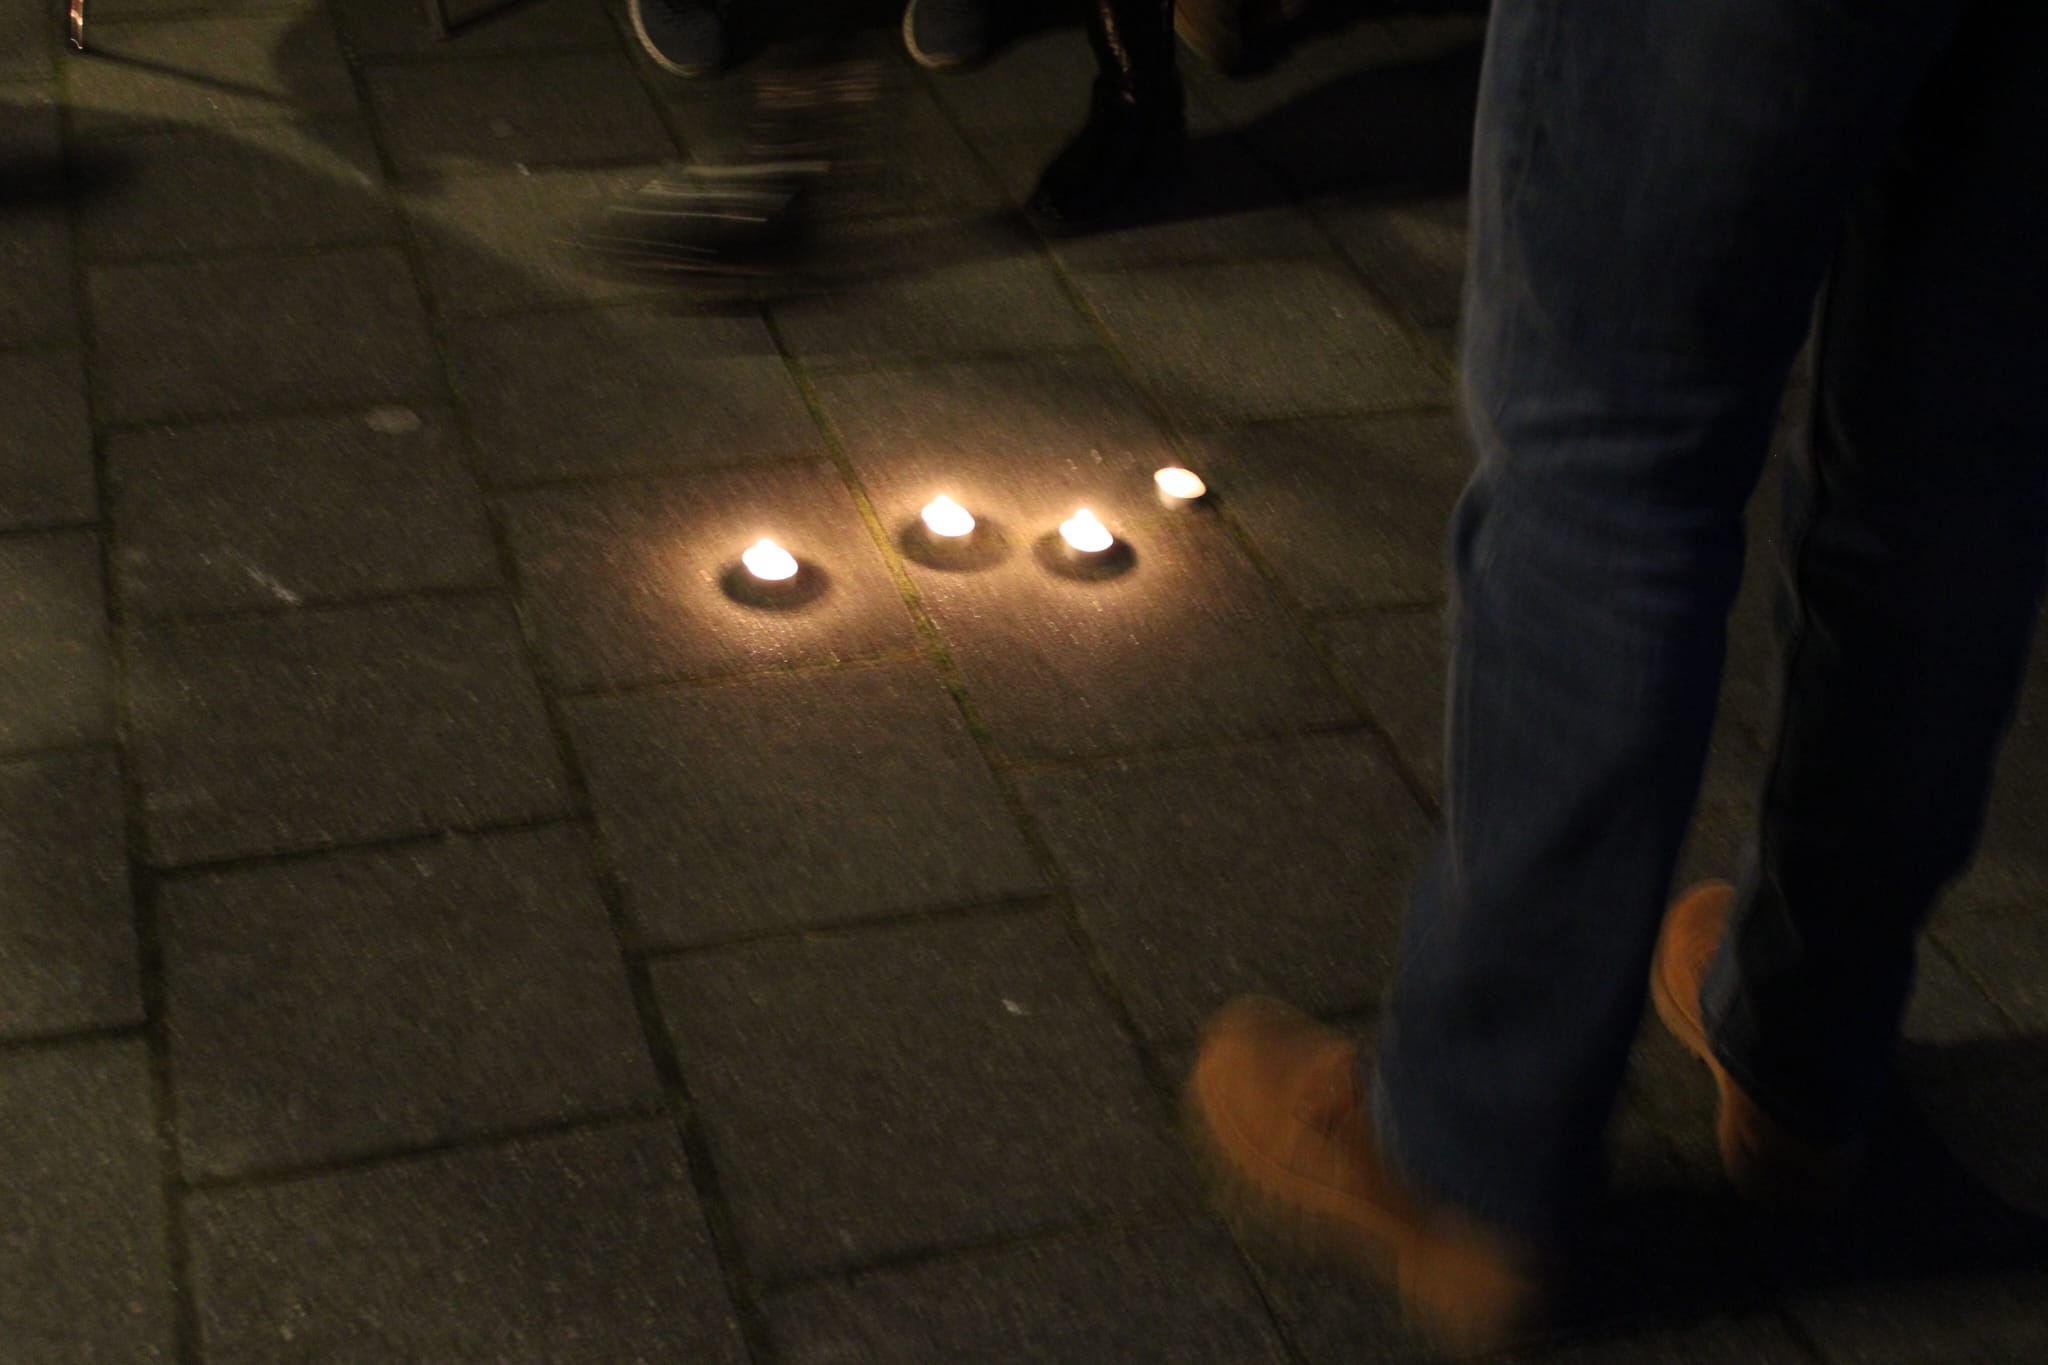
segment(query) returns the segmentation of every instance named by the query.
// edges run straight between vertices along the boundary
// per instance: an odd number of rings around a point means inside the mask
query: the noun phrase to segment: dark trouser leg
[[[1913,976],[1917,935],[1941,888],[1964,867],[1976,844],[1998,746],[2013,711],[2048,553],[2048,158],[2039,135],[2048,123],[2048,9],[2000,0],[1973,12],[1916,110],[1911,128],[1853,214],[1822,307],[1811,442],[1787,477],[1786,638],[1779,727],[1756,840],[1725,947],[1703,994],[1720,1060],[1775,1117],[1818,1138],[1851,1139],[1871,1115],[1887,1078]]]
[[[1464,359],[1467,410],[1480,461],[1453,525],[1452,651],[1445,838],[1407,918],[1402,966],[1381,1044],[1374,1110],[1393,1160],[1418,1187],[1535,1243],[1567,1238],[1600,1177],[1602,1135],[1643,1005],[1649,956],[1704,760],[1742,554],[1742,510],[1760,469],[1779,392],[1848,211],[1900,134],[1964,2],[1848,8],[1816,0],[1496,0],[1491,23],[1474,157],[1473,238]]]
[[[1184,134],[1184,100],[1178,73],[1174,31],[1174,0],[1091,0],[1087,33],[1098,64],[1086,125],[1049,165],[1031,199],[1030,210],[1043,225],[1056,230],[1086,227],[1127,208],[1150,187],[1150,182],[1175,166]]]

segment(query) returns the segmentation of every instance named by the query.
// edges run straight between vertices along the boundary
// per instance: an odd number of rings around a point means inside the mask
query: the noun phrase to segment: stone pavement
[[[62,51],[53,0],[0,0],[0,1362],[1345,1361],[1412,1358],[1384,1299],[1232,1237],[1209,1215],[1175,1135],[1175,1092],[1199,1018],[1232,991],[1266,988],[1361,1025],[1385,985],[1401,898],[1435,811],[1441,527],[1465,462],[1449,406],[1475,19],[1414,13],[1353,24],[1250,82],[1193,75],[1199,178],[1173,223],[1074,243],[1039,242],[1010,208],[1080,111],[1088,58],[1071,24],[1024,34],[985,70],[935,81],[892,57],[888,158],[826,233],[832,287],[737,297],[586,271],[559,240],[578,217],[679,154],[713,155],[730,137],[734,82],[680,88],[650,70],[601,0],[540,0],[437,46],[410,0],[92,0],[97,56]],[[2048,695],[2034,686],[2009,755],[1982,860],[1941,913],[1926,960],[1908,1075],[1952,1160],[1902,1120],[1895,1205],[1830,1235],[1748,1224],[1714,1195],[1705,1077],[1648,1034],[1617,1131],[1617,1180],[1586,1331],[1545,1358],[1587,1363],[2048,1360],[2048,1236],[1986,1192],[2048,1212],[2048,926],[2031,905],[2048,881]],[[1728,700],[1691,864],[1724,869],[1761,759],[1766,618],[1760,580],[1739,612]],[[1013,553],[981,573],[931,570],[899,553],[896,533],[941,489],[998,523]],[[720,596],[717,575],[763,533],[825,570],[828,592],[799,611],[761,612]],[[1135,571],[1103,583],[1045,574],[1029,542],[1085,501],[1137,547]],[[1151,470],[1178,459],[1209,476],[1215,507],[1169,514],[1150,499]]]

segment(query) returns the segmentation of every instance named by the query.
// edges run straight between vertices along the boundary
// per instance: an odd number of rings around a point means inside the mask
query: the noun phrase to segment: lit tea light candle
[[[972,514],[949,497],[942,495],[926,506],[921,515],[925,525],[933,535],[953,539],[964,537],[974,530],[976,522]]]
[[[792,578],[799,572],[799,564],[795,557],[771,539],[764,537],[743,553],[742,562],[748,572],[758,579],[768,582],[781,582]]]
[[[1207,487],[1204,481],[1192,471],[1176,466],[1170,466],[1156,471],[1154,479],[1160,500],[1168,507],[1184,507],[1206,496]]]
[[[1083,554],[1099,554],[1111,548],[1115,538],[1090,510],[1081,507],[1073,517],[1061,523],[1059,530],[1062,539],[1074,550]]]

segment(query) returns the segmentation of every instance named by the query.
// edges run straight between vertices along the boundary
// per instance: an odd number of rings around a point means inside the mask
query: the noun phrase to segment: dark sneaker
[[[902,29],[906,48],[913,59],[928,69],[949,70],[972,64],[985,55],[987,40],[987,0],[909,0],[904,13]]]
[[[716,8],[700,0],[629,0],[629,13],[639,43],[655,63],[670,74],[686,78],[700,77],[716,71],[724,63],[723,26]]]

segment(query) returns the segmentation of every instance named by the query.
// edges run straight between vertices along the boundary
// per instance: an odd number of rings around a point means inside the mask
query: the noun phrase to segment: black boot
[[[1135,208],[1161,179],[1177,170],[1185,133],[1184,97],[1176,66],[1173,0],[1090,0],[1089,37],[1099,64],[1086,124],[1046,168],[1027,209],[1047,231],[1074,231],[1100,225]]]

